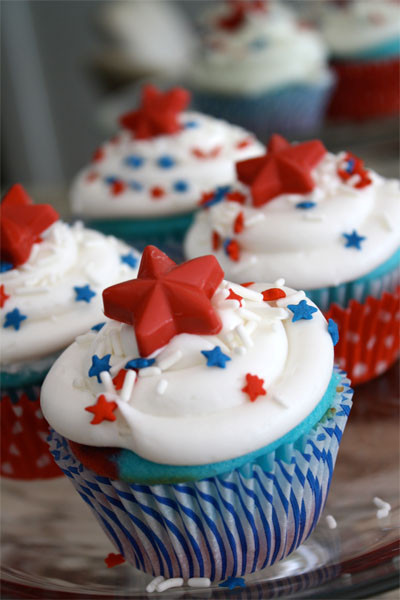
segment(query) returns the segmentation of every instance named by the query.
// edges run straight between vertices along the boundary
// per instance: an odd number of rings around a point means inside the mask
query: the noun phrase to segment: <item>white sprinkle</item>
[[[217,305],[224,302],[229,294],[229,290],[227,288],[223,288],[225,289],[219,290],[214,294],[213,298],[213,302]]]
[[[147,585],[146,590],[146,592],[151,593],[155,591],[158,584],[165,580],[163,576],[159,576],[155,578]]]
[[[45,293],[49,292],[50,287],[20,287],[15,289],[15,293],[18,295],[32,295]]]
[[[261,293],[250,289],[246,287],[241,286],[237,284],[232,283],[231,288],[235,293],[239,295],[243,298],[257,302],[261,302],[263,301],[263,297]]]
[[[303,215],[303,220],[314,221],[321,222],[319,221],[324,221],[326,218],[325,214],[318,214],[313,211],[311,212],[305,212]]]
[[[160,357],[157,359],[157,363],[158,367],[161,371],[164,371],[168,369],[175,364],[182,358],[183,354],[181,350],[178,350],[160,359]]]
[[[225,302],[218,308],[230,309],[232,309],[234,310],[240,307],[240,302],[237,300],[232,299],[228,300],[223,301]]]
[[[251,216],[245,219],[245,224],[246,228],[251,227],[255,225],[261,221],[265,220],[265,216],[263,213],[259,213]]]
[[[113,330],[111,333],[111,342],[114,353],[118,356],[122,356],[123,354],[123,349],[121,344],[119,332],[117,330]]]
[[[354,187],[357,184],[361,181],[361,178],[359,174],[356,173],[346,180],[347,185]]]
[[[235,328],[235,330],[246,347],[249,348],[253,346],[253,341],[243,325],[242,323]]]
[[[272,400],[276,402],[281,406],[285,408],[289,408],[289,406],[283,401],[281,397],[280,397],[275,393],[274,392],[269,394],[269,397],[273,399]]]
[[[156,366],[149,366],[151,367],[146,367],[139,370],[139,377],[149,377],[157,375],[161,375],[162,372],[160,368]]]
[[[391,219],[389,214],[386,211],[382,213],[382,216],[384,223],[389,231],[395,231],[395,227],[393,221],[393,219]]]
[[[240,308],[238,312],[241,317],[249,321],[261,321],[261,316],[251,311],[244,308]]]
[[[182,587],[184,582],[183,578],[172,578],[163,581],[156,586],[156,591],[158,592],[162,592],[171,588]]]
[[[378,497],[374,497],[373,502],[377,508],[382,509],[383,509],[386,511],[390,511],[392,507],[391,506],[390,504],[384,501],[380,498]]]
[[[110,373],[107,371],[101,371],[99,375],[101,381],[105,388],[106,392],[107,393],[111,394],[115,393],[115,389]]]
[[[165,392],[168,386],[168,381],[165,379],[161,379],[158,384],[157,386],[157,390],[156,390],[159,395],[163,395]]]
[[[244,327],[247,333],[250,335],[254,332],[258,325],[258,323],[254,320],[250,321],[248,321]]]
[[[376,515],[378,519],[386,518],[389,514],[389,510],[386,509],[386,508],[382,508],[377,511]]]
[[[234,348],[234,352],[238,355],[244,356],[247,352],[247,349],[243,346],[237,346]]]
[[[300,301],[306,297],[304,290],[300,290],[289,296],[287,296],[283,298],[278,299],[276,302],[277,307],[284,308],[290,304],[295,304],[300,302]]]
[[[274,286],[277,287],[281,287],[285,285],[285,280],[284,278],[280,278],[278,279],[274,282]]]
[[[210,587],[211,583],[210,579],[206,577],[192,577],[187,580],[187,583],[189,587]]]
[[[337,523],[335,519],[332,515],[327,515],[326,518],[326,522],[329,529],[336,529],[337,527]]]
[[[124,402],[128,402],[130,398],[137,376],[136,371],[132,370],[128,370],[125,377],[122,389],[121,388],[120,399]]]
[[[94,238],[90,239],[86,239],[83,244],[86,247],[93,247],[101,245],[104,243],[102,238]]]

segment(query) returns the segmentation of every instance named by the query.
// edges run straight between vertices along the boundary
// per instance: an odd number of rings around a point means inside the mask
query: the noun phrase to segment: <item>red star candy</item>
[[[212,234],[212,248],[215,252],[216,251],[220,248],[221,244],[221,236],[215,231],[213,231]]]
[[[244,228],[244,213],[242,212],[240,212],[237,216],[234,222],[234,228],[233,226],[234,233],[238,234],[242,232]]]
[[[249,395],[250,402],[254,402],[259,396],[268,394],[264,388],[263,389],[264,380],[255,375],[248,373],[246,375],[246,386],[242,387],[242,391]]]
[[[278,288],[272,288],[265,290],[262,293],[264,302],[265,301],[273,301],[286,297],[286,294],[282,289]]]
[[[182,128],[178,118],[179,114],[187,107],[190,101],[190,96],[189,92],[182,88],[174,88],[166,92],[162,92],[152,85],[145,85],[142,92],[141,104],[138,110],[127,113],[119,119],[121,126],[133,132],[137,139],[146,139],[161,135],[170,135],[179,132]]]
[[[235,300],[239,301],[240,306],[242,306],[242,302],[243,298],[239,295],[234,292],[231,288],[229,288],[229,292],[230,292],[226,299],[229,300]]]
[[[122,389],[127,371],[128,370],[123,369],[122,368],[112,380],[115,388],[118,392],[121,388]]]
[[[3,307],[6,301],[10,296],[6,294],[4,284],[0,285],[0,308],[4,308]]]
[[[106,316],[121,322],[133,325],[140,354],[145,357],[166,344],[171,338],[180,333],[205,334],[215,334],[221,330],[222,324],[211,304],[210,299],[221,282],[224,274],[219,264],[214,256],[203,256],[178,265],[156,247],[148,245],[143,252],[137,279],[132,280],[109,287],[103,291],[104,311]]]
[[[32,201],[21,185],[16,184],[7,192],[0,206],[1,253],[1,260],[12,263],[14,268],[26,262],[30,255],[33,244],[41,240],[39,239],[40,234],[56,221],[60,217],[53,207],[47,204],[34,205]]]
[[[105,395],[101,394],[97,399],[96,404],[91,406],[86,407],[85,410],[94,414],[94,417],[90,423],[90,424],[95,425],[102,423],[105,419],[112,422],[116,420],[116,416],[113,412],[118,406],[115,401],[107,401]]]
[[[126,185],[123,181],[119,180],[117,180],[113,182],[111,186],[111,194],[115,196],[120,194],[126,189]]]
[[[158,186],[151,188],[150,192],[152,197],[157,199],[163,197],[165,194],[165,190],[162,188]]]
[[[262,206],[280,194],[304,194],[313,190],[315,186],[311,173],[312,169],[319,163],[327,151],[320,141],[314,140],[295,145],[292,145],[279,135],[275,134],[271,136],[267,148],[268,152],[263,156],[243,161],[236,164],[238,179],[250,187],[254,206]]]
[[[120,554],[113,553],[109,553],[107,557],[104,560],[104,561],[108,568],[111,568],[124,563],[125,562],[125,558]]]

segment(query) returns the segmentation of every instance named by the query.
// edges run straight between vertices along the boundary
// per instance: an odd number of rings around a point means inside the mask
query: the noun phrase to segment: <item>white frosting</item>
[[[225,121],[194,112],[187,112],[180,115],[181,124],[194,124],[173,135],[163,135],[143,140],[134,139],[131,132],[124,130],[114,140],[103,144],[104,158],[87,167],[77,176],[71,191],[72,208],[75,213],[92,217],[153,217],[185,213],[195,209],[203,193],[216,186],[231,184],[235,179],[234,162],[262,154],[265,148],[250,133]],[[117,195],[112,194],[111,185],[104,180],[111,175],[127,185],[126,189]],[[157,162],[166,157],[172,159],[174,165],[164,168]],[[135,167],[128,165],[125,159],[136,156],[140,165]],[[154,197],[150,191],[155,188],[161,188],[164,195]],[[88,180],[88,174],[95,174],[95,180]],[[197,151],[206,155],[205,159],[196,155]]]
[[[285,307],[304,298],[304,294],[284,287],[287,297],[276,302],[264,302],[260,292],[270,288],[272,284],[256,284],[247,289],[224,281],[213,295],[212,302],[222,321],[224,327],[218,335],[200,336],[188,334],[177,335],[163,348],[154,353],[155,364],[139,371],[139,375],[127,394],[114,392],[109,382],[98,383],[96,376],[88,377],[94,353],[101,357],[110,353],[111,378],[131,359],[139,356],[133,328],[111,320],[97,335],[89,334],[70,346],[56,362],[45,381],[41,393],[42,410],[47,420],[59,433],[76,442],[96,446],[112,446],[130,449],[146,459],[164,464],[195,465],[231,459],[262,447],[285,434],[307,417],[321,400],[331,378],[333,365],[333,347],[325,319],[319,311],[314,313],[312,319],[292,322],[293,313]],[[98,425],[91,425],[92,414],[84,409],[95,404],[100,393],[117,402],[115,422],[105,421]],[[267,395],[260,395],[253,403],[243,391],[248,373],[262,378]],[[216,345],[231,359],[224,368],[208,367],[202,350],[212,350]],[[245,298],[240,308],[238,300],[227,300],[229,288]]]
[[[397,2],[381,0],[355,0],[342,7],[336,6],[331,2],[328,3],[323,15],[321,25],[321,31],[333,55],[339,57],[347,57],[376,47],[388,41],[398,39],[400,35],[400,10]]]
[[[83,228],[81,222],[71,226],[58,221],[41,234],[42,242],[33,245],[29,260],[18,268],[0,274],[0,283],[9,297],[0,311],[1,327],[0,346],[2,370],[14,372],[26,362],[31,366],[49,355],[66,347],[80,334],[92,326],[105,319],[102,309],[102,292],[104,288],[118,282],[136,277],[138,268],[133,268],[121,261],[121,256],[131,254],[136,258],[141,258],[137,252],[113,237],[107,237],[95,231]],[[12,312],[15,308],[28,318],[21,323],[18,331],[11,326],[4,328],[7,313]],[[95,295],[88,302],[76,300],[75,286],[82,287],[88,284]]]
[[[287,8],[275,2],[269,2],[266,12],[248,12],[244,24],[237,29],[228,31],[217,26],[219,19],[231,13],[228,3],[213,10],[205,16],[204,23],[205,28],[203,52],[193,67],[191,75],[193,84],[202,89],[229,94],[254,94],[297,83],[314,84],[330,76],[326,66],[326,49],[321,37],[316,31],[298,24],[294,16]]]
[[[316,186],[310,194],[282,194],[258,208],[252,206],[249,189],[242,184],[236,187],[246,195],[246,205],[225,201],[199,213],[185,240],[185,252],[188,258],[211,253],[216,255],[227,276],[235,281],[268,279],[273,280],[283,273],[288,285],[297,288],[311,289],[336,285],[356,279],[368,273],[381,264],[395,252],[400,242],[400,193],[398,181],[384,179],[373,172],[369,172],[373,183],[359,190],[349,181],[344,183],[337,173],[337,167],[343,163],[343,154],[335,155],[327,153],[312,173]],[[219,233],[223,239],[236,239],[241,249],[240,260],[234,263],[226,254],[223,249],[213,252],[211,242],[211,231]],[[353,247],[346,247],[345,233],[350,234],[354,231],[367,238],[361,242],[361,251]],[[233,234],[233,223],[241,210],[244,214],[244,231],[237,235]],[[311,201],[317,205],[308,210],[297,208],[297,203]]]

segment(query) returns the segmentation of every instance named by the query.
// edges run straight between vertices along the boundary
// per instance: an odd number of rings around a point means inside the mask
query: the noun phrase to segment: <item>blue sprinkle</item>
[[[353,247],[359,250],[361,250],[361,242],[368,238],[364,237],[366,236],[361,236],[357,234],[356,230],[353,230],[352,234],[342,233],[343,237],[345,237],[347,241],[346,242],[345,247]]]
[[[199,123],[196,121],[189,121],[185,123],[184,124],[184,128],[195,128],[199,126]]]
[[[325,439],[326,439],[326,435],[322,433],[317,436],[317,441],[321,441]]]
[[[121,262],[126,264],[132,268],[136,267],[138,260],[132,253],[129,253],[125,255],[121,255],[120,258]]]
[[[173,167],[175,165],[175,161],[173,157],[168,155],[165,155],[158,158],[157,163],[160,168],[168,169]]]
[[[295,206],[300,209],[309,209],[314,207],[315,205],[316,207],[316,203],[311,201],[306,201],[298,203]]]
[[[131,156],[127,156],[124,160],[124,163],[128,166],[134,169],[137,169],[142,167],[145,162],[145,160],[142,156],[138,155],[129,155]]]
[[[201,206],[206,207],[208,207],[218,203],[222,201],[227,193],[231,190],[231,186],[218,186],[216,190],[213,197],[208,201]]]
[[[133,359],[127,362],[125,366],[126,369],[139,369],[148,367],[154,364],[155,363],[155,359],[154,358],[150,359],[143,358],[139,358]]]
[[[179,192],[184,192],[188,190],[189,189],[189,185],[186,181],[182,180],[181,180],[174,182],[173,187],[174,191]]]
[[[317,308],[307,304],[306,300],[302,300],[296,305],[288,305],[287,308],[289,308],[293,314],[292,323],[300,320],[310,320],[313,318],[312,314],[317,312]]]
[[[129,186],[134,190],[136,191],[140,191],[143,190],[143,185],[139,182],[134,180],[129,182]]]
[[[98,332],[104,327],[105,323],[106,322],[103,322],[99,323],[93,326],[91,329]]]
[[[212,350],[208,351],[205,350],[200,352],[206,357],[207,361],[206,366],[211,367],[215,366],[221,368],[226,368],[226,362],[231,360],[231,358],[223,353],[222,352],[220,346],[215,346]]]
[[[225,587],[231,590],[237,587],[240,587],[245,588],[245,582],[244,578],[240,577],[229,577],[225,582],[219,583],[219,587]]]
[[[267,47],[268,46],[268,42],[266,38],[264,37],[258,37],[251,41],[248,45],[249,48],[256,51],[261,50]]]
[[[13,269],[14,268],[12,263],[5,261],[1,261],[0,264],[0,272],[6,272]]]
[[[101,372],[110,370],[111,366],[109,363],[110,357],[111,359],[111,354],[108,354],[100,358],[96,354],[92,356],[92,364],[88,372],[89,377],[96,376],[99,383],[101,383],[100,374]]]
[[[80,286],[74,286],[74,290],[76,294],[75,301],[77,302],[79,301],[83,301],[87,303],[90,303],[91,299],[95,296],[96,296],[96,292],[93,291],[88,284],[87,285],[79,287]]]
[[[115,176],[108,176],[104,178],[104,180],[107,184],[111,185],[115,183],[119,179]]]
[[[349,158],[346,165],[345,170],[347,173],[352,174],[354,170],[355,162],[355,160],[351,158]]]
[[[5,320],[3,326],[3,328],[12,327],[16,330],[20,330],[20,325],[22,321],[27,319],[27,316],[23,315],[19,310],[20,309],[16,308],[11,311],[5,314]]]
[[[332,339],[333,345],[335,346],[339,340],[339,336],[338,327],[336,323],[331,317],[328,321],[328,331]]]

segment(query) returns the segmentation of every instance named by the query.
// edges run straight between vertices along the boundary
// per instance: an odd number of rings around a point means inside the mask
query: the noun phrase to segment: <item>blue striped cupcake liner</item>
[[[75,459],[65,438],[52,430],[49,440],[50,450],[59,466],[71,481],[85,502],[89,505],[98,521],[118,551],[136,568],[156,576],[189,578],[194,577],[207,577],[217,581],[254,572],[272,564],[288,555],[304,542],[316,526],[326,501],[340,442],[352,404],[352,391],[344,372],[337,370],[340,378],[333,404],[317,425],[293,444],[286,444],[275,451],[228,473],[197,481],[174,484],[140,485],[99,476]]]

